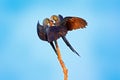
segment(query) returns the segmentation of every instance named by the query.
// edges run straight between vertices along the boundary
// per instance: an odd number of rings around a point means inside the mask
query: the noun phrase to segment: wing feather
[[[47,37],[44,26],[40,25],[38,21],[37,26],[37,33],[40,39],[46,41],[47,41]]]
[[[61,37],[66,35],[67,33],[67,28],[62,26],[51,26],[53,27],[49,27],[48,31],[47,29],[47,34],[48,42],[50,42],[56,40]]]
[[[87,23],[84,19],[77,17],[66,17],[61,21],[61,25],[67,27],[67,29],[71,31],[71,30],[80,29],[81,27],[81,29],[86,27]]]

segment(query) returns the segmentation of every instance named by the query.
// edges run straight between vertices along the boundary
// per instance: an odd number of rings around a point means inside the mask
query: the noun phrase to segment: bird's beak
[[[49,24],[51,25],[49,26],[54,26],[54,24],[52,20],[50,20]]]

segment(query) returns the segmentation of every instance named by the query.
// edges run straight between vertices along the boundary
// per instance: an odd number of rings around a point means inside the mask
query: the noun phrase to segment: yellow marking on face
[[[54,15],[50,18],[53,19],[51,20],[58,21],[58,16]]]
[[[55,16],[52,18],[56,21],[58,21],[58,17],[56,16]]]
[[[43,21],[43,25],[48,25],[50,21],[48,18],[45,18]]]
[[[51,21],[48,19],[46,19],[45,22],[47,24]]]

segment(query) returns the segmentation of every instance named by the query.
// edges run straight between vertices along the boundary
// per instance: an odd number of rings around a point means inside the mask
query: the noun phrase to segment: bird
[[[37,27],[37,33],[40,39],[44,41],[48,41],[47,33],[47,29],[48,31],[50,24],[51,26],[49,18],[45,18],[43,21],[43,25],[40,24],[38,20]],[[57,52],[54,45],[52,41],[50,42],[49,42],[56,54],[57,56]]]
[[[37,27],[37,33],[39,37],[41,40],[49,42],[52,47],[54,50],[57,56],[57,52],[54,46],[53,42],[57,43],[56,42],[56,40],[60,38],[61,36],[69,48],[79,56],[80,56],[72,47],[68,41],[64,36],[67,36],[65,35],[69,32],[67,31],[70,31],[78,29],[84,28],[88,25],[87,24],[86,20],[83,19],[78,17],[72,17],[70,16],[63,18],[62,15],[57,15],[59,16],[53,17],[56,19],[47,18],[43,20],[43,25],[40,25],[39,21],[38,20]],[[57,23],[57,18],[58,19],[61,19],[59,20],[58,21]]]
[[[51,27],[53,25],[52,20],[50,20],[49,18],[46,18],[43,20],[43,25],[40,24],[38,20],[38,23],[37,23],[37,34],[38,34],[38,36],[41,40],[49,42],[53,49],[53,48],[57,56],[57,52],[55,48],[54,43],[56,44],[56,40],[59,39],[61,36],[65,36],[67,32],[67,29],[65,27],[62,27],[62,26],[54,26],[54,27]],[[53,42],[55,42],[53,43]]]
[[[57,15],[59,16],[55,15],[52,15],[50,18],[50,20],[52,20],[54,25],[57,26],[61,26],[66,28],[68,32],[69,31],[76,30],[76,29],[85,28],[87,24],[87,23],[84,19],[77,17],[65,17],[64,19],[62,15]],[[62,36],[61,36],[63,40],[70,49],[79,56],[80,56],[78,52],[73,48],[65,36],[66,35]]]

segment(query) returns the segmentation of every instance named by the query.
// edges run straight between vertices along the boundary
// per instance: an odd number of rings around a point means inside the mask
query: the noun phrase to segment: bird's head
[[[43,21],[43,26],[50,26],[48,27],[54,26],[53,21],[48,18],[45,18]]]
[[[54,25],[58,25],[60,22],[60,20],[58,16],[56,15],[52,15],[50,18],[50,20],[52,20],[54,24]]]
[[[48,19],[50,18],[45,18],[43,21],[43,26],[48,26],[50,20]]]

